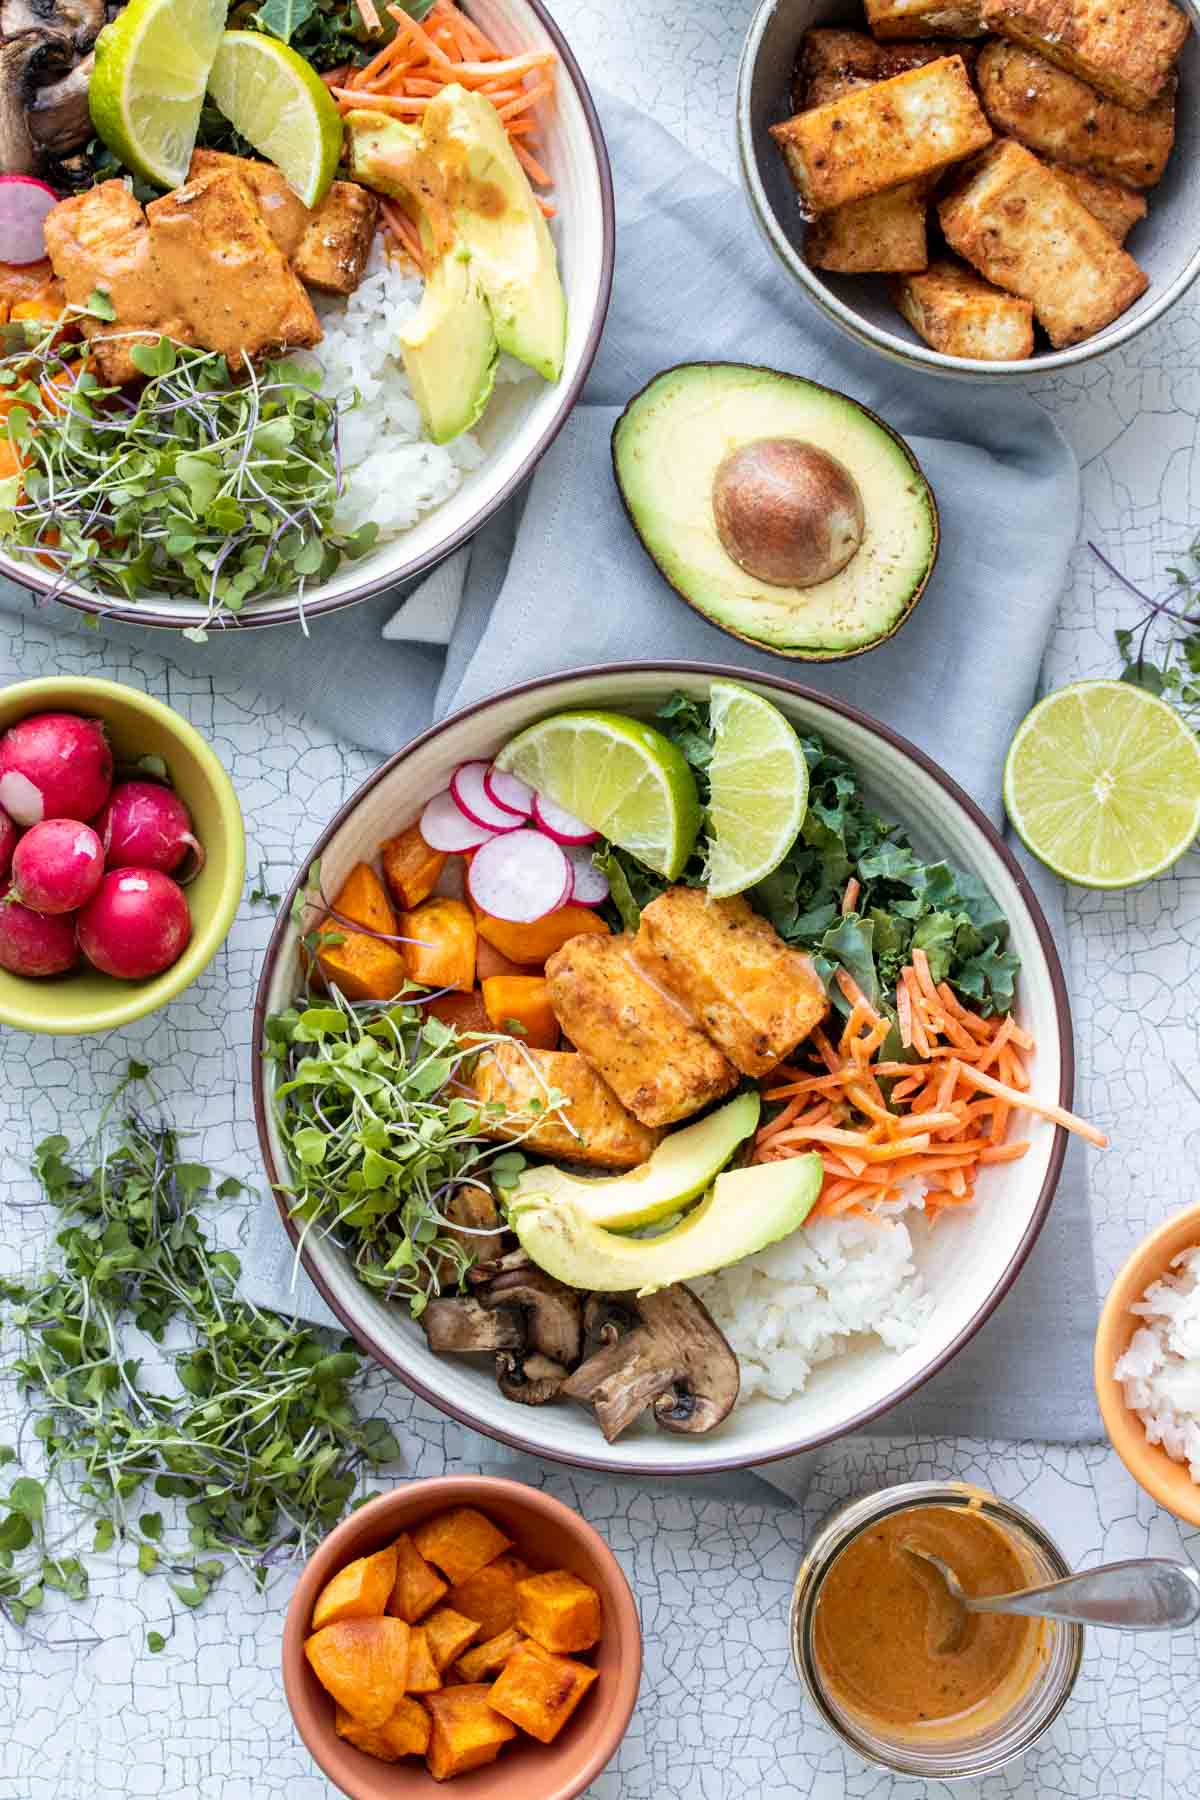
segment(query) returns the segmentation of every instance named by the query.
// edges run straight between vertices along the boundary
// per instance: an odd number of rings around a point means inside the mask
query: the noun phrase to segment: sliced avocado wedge
[[[627,1230],[665,1218],[706,1190],[738,1146],[755,1128],[761,1111],[758,1091],[748,1090],[700,1121],[666,1137],[643,1165],[623,1175],[588,1179],[549,1165],[524,1171],[510,1196],[510,1205],[533,1201],[552,1205],[561,1200],[573,1203],[591,1223],[613,1230]]]
[[[623,1237],[592,1222],[575,1201],[562,1195],[509,1202],[509,1221],[526,1253],[546,1272],[569,1286],[599,1292],[652,1292],[735,1263],[793,1232],[803,1223],[820,1193],[823,1177],[822,1157],[817,1153],[719,1175],[710,1194],[676,1227],[652,1238]]]
[[[898,629],[920,598],[936,561],[940,527],[933,493],[910,449],[883,421],[847,396],[798,376],[742,363],[683,364],[662,372],[631,400],[614,428],[612,450],[616,481],[632,524],[663,576],[691,606],[732,635],[785,656],[815,661],[845,658],[872,648]],[[843,567],[812,585],[789,585],[776,577],[789,558],[813,565],[810,493],[807,512],[796,503],[797,486],[777,478],[796,448],[808,451],[808,472],[829,498],[820,525],[834,524],[837,544],[823,544],[831,565],[850,551]],[[742,470],[733,508],[717,477],[733,468],[730,457],[756,446],[772,447],[775,462],[762,465],[757,483]],[[861,499],[861,520],[847,516],[847,487],[833,491],[835,464]],[[726,547],[733,531],[742,549],[738,562]]]

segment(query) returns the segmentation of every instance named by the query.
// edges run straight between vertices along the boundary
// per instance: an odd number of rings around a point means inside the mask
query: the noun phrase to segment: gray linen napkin
[[[791,672],[880,716],[939,759],[997,820],[1003,755],[1016,723],[1034,697],[1041,658],[1075,535],[1079,501],[1075,462],[1050,420],[1024,395],[923,380],[845,341],[808,309],[768,257],[735,190],[635,110],[609,99],[602,108],[616,178],[619,233],[616,283],[608,328],[583,401],[535,476],[520,513],[510,508],[476,539],[461,603],[457,582],[446,583],[447,649],[435,645],[427,590],[409,643],[395,592],[314,624],[310,643],[276,631],[221,634],[203,649],[156,633],[150,643],[180,666],[276,694],[348,739],[390,752],[435,716],[534,675],[589,663],[636,658],[700,659],[778,673],[788,665],[734,643],[673,596],[639,549],[616,498],[609,460],[610,429],[621,406],[657,369],[678,360],[724,356],[793,370],[851,392],[908,436],[940,499],[944,543],[938,572],[909,624],[883,649],[840,667],[803,666]],[[948,1369],[875,1427],[879,1432],[1070,1440],[1098,1436],[1088,1373],[1096,1301],[1087,1195],[1080,1159],[1070,1158],[1048,1226],[1006,1304]],[[309,1285],[290,1293],[290,1262],[273,1208],[266,1202],[247,1264],[246,1284],[254,1299],[320,1317],[324,1309]],[[1059,893],[1045,882],[1053,929],[1063,950]],[[0,606],[13,610],[29,601],[0,583]],[[146,646],[146,635],[126,626],[111,633]]]

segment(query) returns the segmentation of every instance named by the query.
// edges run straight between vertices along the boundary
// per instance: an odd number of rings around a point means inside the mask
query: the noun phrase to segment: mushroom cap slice
[[[483,1308],[521,1308],[526,1314],[526,1333],[529,1346],[550,1359],[569,1368],[578,1363],[582,1346],[582,1295],[532,1265],[500,1273],[485,1286],[475,1291]]]
[[[593,1407],[607,1441],[612,1442],[651,1405],[660,1427],[674,1433],[701,1434],[713,1429],[727,1417],[739,1395],[740,1373],[737,1358],[703,1304],[682,1283],[636,1299],[622,1294],[602,1316],[598,1302],[589,1321],[606,1341],[563,1383],[563,1393]],[[632,1332],[616,1335],[622,1310],[637,1314],[638,1322]]]
[[[523,1348],[525,1341],[524,1322],[517,1308],[485,1310],[473,1296],[437,1297],[429,1301],[419,1317],[430,1348],[437,1354],[492,1352]]]
[[[542,1405],[557,1397],[569,1372],[563,1365],[536,1351],[526,1356],[516,1352],[501,1351],[496,1356],[497,1379],[500,1391],[508,1399],[525,1405]]]

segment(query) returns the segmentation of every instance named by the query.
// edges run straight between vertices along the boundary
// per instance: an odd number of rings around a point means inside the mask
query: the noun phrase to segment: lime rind
[[[226,8],[222,0],[132,0],[98,35],[88,105],[98,135],[127,166],[154,184],[171,189],[186,179],[211,65],[225,26]]]
[[[313,68],[293,48],[261,32],[228,31],[223,34],[208,77],[208,94],[242,137],[280,169],[305,206],[316,206],[331,186],[342,150],[343,125],[335,100]]]
[[[711,685],[709,717],[715,748],[710,766],[709,835],[707,850],[707,887],[711,898],[727,898],[742,892],[766,878],[787,857],[805,820],[809,784],[808,769],[802,746],[792,726],[771,702],[737,683],[717,680]]]

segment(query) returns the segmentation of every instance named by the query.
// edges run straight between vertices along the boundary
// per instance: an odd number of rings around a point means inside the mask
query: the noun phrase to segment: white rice
[[[1129,1310],[1147,1322],[1135,1332],[1125,1354],[1118,1360],[1112,1373],[1122,1384],[1126,1404],[1139,1416],[1150,1444],[1159,1444],[1174,1461],[1187,1464],[1192,1480],[1200,1484],[1200,1248],[1180,1252],[1172,1261],[1171,1271],[1150,1286],[1141,1300],[1132,1304]]]
[[[818,1219],[776,1244],[717,1273],[690,1283],[723,1331],[740,1362],[743,1400],[759,1393],[780,1401],[802,1392],[816,1366],[873,1337],[892,1350],[909,1349],[918,1339],[934,1307],[912,1260],[912,1239],[901,1220]]]

